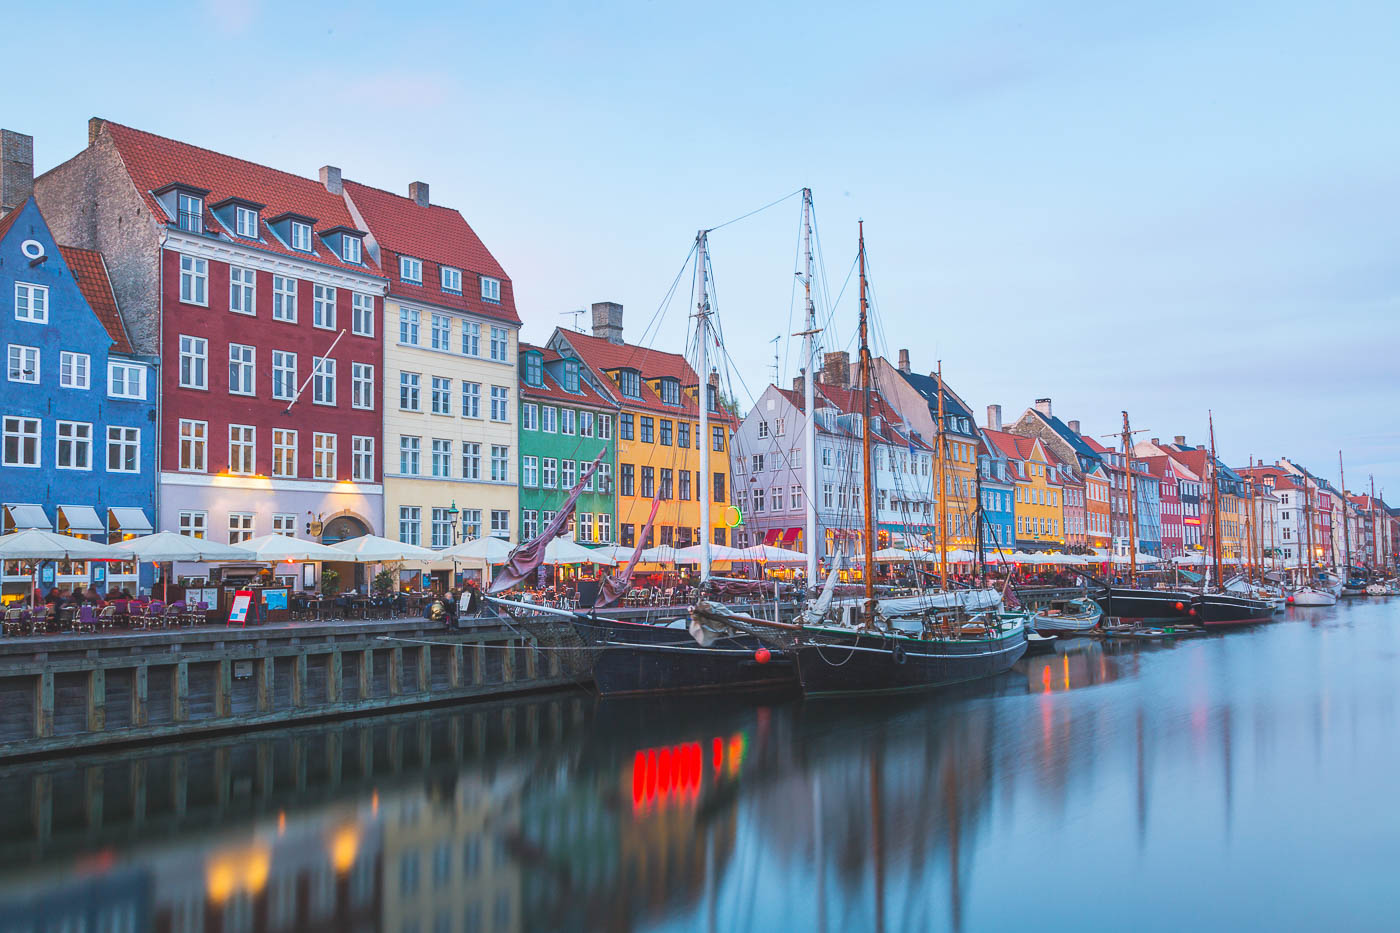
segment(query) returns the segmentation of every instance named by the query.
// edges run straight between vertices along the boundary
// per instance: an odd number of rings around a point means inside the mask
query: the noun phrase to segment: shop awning
[[[782,547],[790,547],[797,542],[803,530],[799,527],[793,527],[787,529],[783,535],[781,541]]]
[[[60,520],[60,528],[71,534],[100,534],[105,532],[105,527],[92,507],[87,506],[59,505],[57,509]]]
[[[15,531],[35,528],[52,531],[52,524],[47,517],[42,507],[36,504],[5,504],[4,509]]]
[[[770,528],[765,533],[763,545],[775,545],[779,539],[782,533],[782,529],[776,528]]]
[[[113,507],[108,509],[110,523],[109,530],[113,533],[140,535],[153,533],[153,526],[146,516],[143,509],[131,507]]]

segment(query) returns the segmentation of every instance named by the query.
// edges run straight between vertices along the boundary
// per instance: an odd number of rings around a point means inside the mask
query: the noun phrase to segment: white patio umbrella
[[[386,563],[403,561],[420,562],[430,562],[442,559],[442,554],[431,549],[401,542],[375,535],[366,535],[338,542],[330,547],[345,554],[338,559],[366,563]]]
[[[493,536],[487,536],[461,542],[455,546],[434,552],[437,559],[468,559],[483,560],[493,563],[504,563],[509,556],[513,548],[509,541]]]
[[[966,563],[976,560],[975,554],[968,550],[959,548],[948,550],[946,561]],[[932,555],[935,560],[938,558],[936,550]]]
[[[918,555],[906,549],[900,548],[885,548],[876,551],[873,555],[876,562],[910,562],[923,559],[923,555]]]
[[[122,559],[153,563],[184,562],[219,562],[246,561],[250,559],[248,554],[240,548],[207,539],[198,538],[167,531],[137,537],[111,546],[113,550],[122,552]]]
[[[248,554],[245,559],[264,562],[301,561],[326,561],[341,562],[355,560],[344,552],[329,546],[280,534],[269,534],[244,541],[235,546]]]
[[[683,558],[678,558],[676,548],[671,545],[660,545],[643,550],[640,557],[640,563],[659,563],[672,564],[680,562],[690,562]]]
[[[617,562],[604,551],[587,548],[568,537],[560,537],[552,540],[546,545],[544,562],[554,565],[593,563],[611,566]]]
[[[11,560],[34,564],[44,561],[59,560],[75,560],[130,559],[127,555],[107,545],[41,529],[27,529],[0,536],[0,560]]]
[[[743,549],[717,544],[709,544],[711,561],[739,561],[745,559]],[[688,563],[695,563],[699,561],[703,545],[696,544],[676,550],[676,557],[678,561]]]
[[[744,559],[764,563],[772,562],[781,563],[789,563],[806,562],[806,553],[769,545],[760,544],[743,549]]]

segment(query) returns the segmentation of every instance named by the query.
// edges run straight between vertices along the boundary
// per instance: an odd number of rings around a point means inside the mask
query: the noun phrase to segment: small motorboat
[[[1383,583],[1372,583],[1366,586],[1365,591],[1366,595],[1371,596],[1388,596],[1395,595],[1395,590]]]
[[[1294,605],[1307,607],[1332,606],[1338,602],[1338,596],[1326,589],[1304,586],[1294,592],[1292,599]]]
[[[1083,633],[1093,630],[1100,622],[1103,616],[1103,610],[1096,601],[1087,597],[1082,597],[1054,602],[1049,606],[1031,613],[1029,623],[1036,633],[1043,635],[1054,633]]]

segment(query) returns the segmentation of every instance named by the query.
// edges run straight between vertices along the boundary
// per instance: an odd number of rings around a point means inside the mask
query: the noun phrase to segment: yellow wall
[[[1017,526],[1016,539],[1059,545],[1065,544],[1061,488],[1047,482],[1049,465],[1037,441],[1031,459],[1024,461],[1028,477],[1017,481],[1015,511]],[[1048,522],[1048,530],[1043,532],[1030,530],[1040,527],[1040,521]]]
[[[976,495],[977,469],[976,443],[951,434],[945,436],[946,448],[943,461],[945,501],[947,518],[942,526],[948,535],[949,547],[976,550],[976,516],[978,504]],[[935,453],[933,464],[936,471],[938,461]]]

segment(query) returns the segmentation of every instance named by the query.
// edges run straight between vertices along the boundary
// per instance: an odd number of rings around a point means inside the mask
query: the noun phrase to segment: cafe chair
[[[74,630],[78,632],[87,632],[91,633],[97,631],[97,613],[93,606],[84,604],[78,607],[77,613],[74,623]]]
[[[103,630],[109,630],[115,626],[117,615],[117,606],[114,604],[108,604],[100,609],[97,614],[96,621],[98,629]]]

